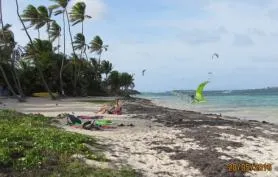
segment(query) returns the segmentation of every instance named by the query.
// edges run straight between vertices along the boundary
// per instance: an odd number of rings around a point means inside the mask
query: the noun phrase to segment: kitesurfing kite
[[[210,80],[213,73],[212,72],[208,72],[208,80]]]
[[[210,81],[204,81],[206,82],[202,82],[198,87],[195,94],[194,99],[192,103],[199,103],[204,102],[206,101],[203,94],[203,91],[205,87],[209,82]]]
[[[146,70],[145,68],[142,72],[143,77]]]
[[[212,55],[212,59],[214,59],[214,57],[215,57],[219,58],[219,54],[215,53]]]

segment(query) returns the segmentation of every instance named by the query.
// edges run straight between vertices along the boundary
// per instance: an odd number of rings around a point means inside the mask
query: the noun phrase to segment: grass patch
[[[89,150],[84,144],[85,143],[93,146],[97,146],[96,140],[91,137],[74,133],[67,132],[50,125],[52,119],[39,115],[28,115],[6,110],[0,110],[0,176],[79,176],[111,176],[115,177],[122,176],[128,177],[137,176],[136,171],[129,169],[122,169],[118,170],[106,169],[95,169],[84,164],[81,161],[70,158],[74,154],[80,154],[86,156],[86,158],[101,161],[108,161],[102,153],[95,153]]]
[[[116,101],[112,100],[82,100],[79,102],[87,102],[97,104],[112,104]]]

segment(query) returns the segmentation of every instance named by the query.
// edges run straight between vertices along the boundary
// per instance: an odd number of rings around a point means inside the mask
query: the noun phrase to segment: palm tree
[[[108,49],[108,45],[104,45],[102,40],[99,36],[95,36],[93,40],[90,43],[90,48],[92,53],[95,52],[98,56],[99,54],[98,65],[99,66],[101,66],[101,55],[103,51],[107,51]],[[97,69],[97,72],[100,72],[101,68],[100,67],[95,69]]]
[[[120,86],[121,80],[120,82],[121,75],[122,74],[117,71],[112,71],[109,76],[108,78],[108,82],[111,88],[111,91],[115,93],[119,93],[118,92],[120,88]]]
[[[81,53],[80,54],[80,58],[84,57],[83,56],[83,52],[84,52],[86,56],[86,58],[88,58],[86,53],[85,53],[86,47],[84,33],[84,20],[92,17],[88,15],[85,15],[86,8],[86,4],[83,2],[78,2],[73,6],[71,11],[70,14],[70,20],[73,24],[71,25],[74,26],[79,23],[81,23],[82,24],[81,35],[79,34],[78,33],[76,37],[80,37],[78,38],[84,41],[79,41],[84,43],[82,44],[83,48],[80,48]],[[75,80],[75,84],[77,84],[78,77],[80,72],[80,68],[78,68],[76,72],[77,72]]]
[[[84,21],[87,17],[87,19],[93,18],[91,16],[87,15],[85,15],[86,8],[86,4],[83,2],[79,2],[75,4],[72,9],[70,13],[70,19],[71,17],[70,21],[74,24],[72,24],[73,26],[79,23],[83,24],[82,25],[82,29],[81,32],[83,36],[84,32],[83,34],[84,30]]]
[[[104,74],[105,74],[107,80],[108,75],[112,70],[113,68],[112,63],[111,63],[107,60],[103,60],[101,64],[101,69]]]
[[[36,49],[33,43],[32,39],[29,34],[23,20],[22,20],[21,16],[19,12],[19,7],[18,0],[15,0],[16,3],[17,15],[21,23],[28,38],[30,43],[30,47],[36,52],[35,55],[37,58],[37,52],[38,52],[40,51],[36,51]],[[54,95],[52,93],[49,88],[47,83],[46,82],[42,71],[40,67],[39,68],[38,66],[38,62],[37,64],[35,59],[35,61],[36,65],[38,68],[39,74],[47,91],[48,91],[49,95],[52,98],[50,99],[55,99]]]
[[[134,80],[133,76],[128,73],[124,72],[125,73],[121,73],[120,78],[120,86],[125,88],[124,89],[126,92],[129,87],[134,85],[133,80],[134,82]]]
[[[49,27],[51,20],[52,9],[48,9],[44,6],[40,6],[37,8],[32,5],[28,5],[26,9],[23,12],[22,16],[21,16],[23,21],[25,22],[29,22],[30,24],[28,28],[34,27],[37,31],[38,29],[38,38],[40,38],[40,28],[41,28],[46,25],[47,25],[47,31],[49,31]]]
[[[6,84],[7,84],[8,88],[14,97],[18,99],[19,102],[23,101],[23,98],[19,97],[16,93],[14,89],[12,87],[6,74],[6,72],[4,68],[3,69],[3,64],[7,64],[9,59],[11,59],[11,55],[14,47],[15,45],[14,36],[12,32],[8,29],[12,26],[8,24],[4,25],[6,26],[3,25],[2,16],[2,10],[0,6],[1,12],[1,19],[0,19],[2,28],[1,26],[0,45],[0,69]],[[2,1],[0,4],[2,5]]]
[[[84,52],[87,60],[88,58],[86,53],[86,49],[88,46],[86,43],[85,36],[83,34],[79,33],[78,32],[74,38],[74,46],[75,50],[79,50],[81,51],[80,58],[82,58],[82,52]]]
[[[50,36],[49,32],[51,19],[52,13],[52,9],[48,8],[47,8],[44,6],[39,6],[37,9],[39,16],[39,22],[36,26],[37,29],[38,27],[38,29],[44,26],[45,25],[47,25],[47,31],[49,40],[50,42]]]
[[[101,67],[98,62],[96,58],[90,58],[92,67],[93,71],[94,69],[95,74],[95,78],[93,78],[97,81],[101,80],[101,74],[99,68]]]
[[[57,46],[58,52],[59,53],[60,44],[61,28],[57,22],[55,21],[53,21],[50,26],[49,31],[50,42],[52,43],[57,39],[58,39],[57,43],[58,42]]]
[[[57,22],[55,21],[54,20],[51,24],[49,31],[50,39],[50,41],[53,43],[58,37],[58,46],[57,44],[58,53],[59,55],[60,44],[61,28]],[[60,69],[59,73],[60,87],[61,94],[64,96],[63,81],[63,76],[62,78],[63,72],[64,62],[66,58],[64,57],[66,57],[65,44],[65,23],[64,25],[64,29],[63,27],[64,33],[64,53]],[[63,17],[63,21],[64,23],[64,19]],[[64,18],[64,15],[63,16]]]
[[[30,23],[29,27],[26,28],[28,29],[35,26],[39,23],[39,14],[37,8],[32,5],[28,5],[26,9],[24,10],[22,15],[21,16],[21,17],[23,21],[24,22],[28,22]],[[40,33],[39,29],[37,29],[38,31],[38,38],[40,38]]]
[[[100,36],[95,36],[93,40],[90,42],[91,46],[90,46],[92,54],[94,51],[98,56],[99,54],[99,65],[101,62],[101,55],[103,51],[107,51],[108,49],[108,45],[104,45],[102,39],[101,40]]]
[[[65,22],[65,16],[66,14],[68,25],[68,29],[70,37],[72,48],[74,56],[76,56],[76,55],[73,43],[73,39],[71,31],[69,16],[67,9],[67,7],[69,3],[70,0],[50,0],[56,3],[49,8],[52,9],[57,9],[54,14],[55,16],[61,14],[63,15],[63,24],[64,42],[64,56],[65,56]],[[77,70],[75,66],[74,71],[74,92],[76,93],[77,75]],[[61,68],[61,71],[60,74],[62,78],[62,74],[61,73],[63,69],[63,64],[62,64]],[[61,92],[62,90],[62,95],[64,95],[63,93],[64,93],[62,89]],[[74,57],[74,59],[75,61],[77,57]],[[62,63],[64,62],[65,58],[64,58]],[[61,87],[63,87],[62,85]]]
[[[2,65],[4,63],[8,61],[5,61],[5,59],[10,58],[12,51],[15,46],[14,36],[12,32],[8,29],[12,26],[8,24],[4,26],[2,8],[2,0],[0,0],[0,19],[1,23],[0,48],[0,69],[4,79],[10,91],[12,92],[13,96],[17,98],[19,102],[25,101],[23,98],[18,96],[13,89],[8,79],[5,71]]]
[[[52,1],[56,3],[56,4],[53,5],[49,7],[52,10],[57,9],[54,13],[55,16],[62,14],[63,16],[63,21],[64,35],[65,37],[65,18],[64,16],[66,15],[68,23],[68,28],[71,41],[72,47],[72,49],[75,56],[75,52],[73,44],[73,40],[71,30],[69,16],[67,9],[67,7],[69,3],[70,0],[50,0]],[[65,39],[64,41],[64,49],[65,47]]]

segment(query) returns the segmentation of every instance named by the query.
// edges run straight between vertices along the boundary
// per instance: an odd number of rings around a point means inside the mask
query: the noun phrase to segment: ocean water
[[[278,124],[278,88],[273,88],[271,89],[265,89],[243,90],[216,91],[205,91],[204,94],[207,101],[205,103],[197,104],[191,104],[191,100],[190,95],[194,95],[194,91],[175,91],[160,93],[143,93],[137,96],[142,98],[151,99],[155,103],[159,105],[177,109],[199,111],[203,113],[215,113],[230,116],[235,116],[242,119],[253,120],[266,121]]]

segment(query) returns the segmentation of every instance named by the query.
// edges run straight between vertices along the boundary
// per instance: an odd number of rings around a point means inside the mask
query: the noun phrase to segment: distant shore
[[[101,142],[109,147],[106,154],[114,164],[129,164],[135,169],[141,172],[145,176],[179,176],[210,177],[251,176],[278,176],[278,151],[276,150],[278,146],[278,125],[265,122],[253,121],[244,121],[234,117],[227,117],[214,114],[203,114],[198,112],[173,109],[156,105],[149,100],[138,98],[132,98],[128,99],[124,99],[123,115],[119,116],[111,115],[104,115],[106,119],[110,119],[117,124],[123,123],[128,124],[132,123],[136,127],[118,127],[117,129],[109,131],[91,131],[71,128],[62,124],[65,130],[89,135],[97,137]],[[27,103],[18,103],[14,100],[0,100],[5,103],[7,108],[27,113],[39,113],[49,116],[57,116],[57,114],[64,112],[70,113],[74,112],[75,115],[91,115],[102,105],[92,102],[86,102],[86,100],[108,100],[113,98],[91,97],[93,98],[70,98],[58,101],[53,101],[46,99],[29,99]],[[248,163],[255,163],[259,164],[268,163],[272,164],[272,171],[254,171],[247,173],[242,171],[230,172],[228,166],[232,164],[245,164]]]

